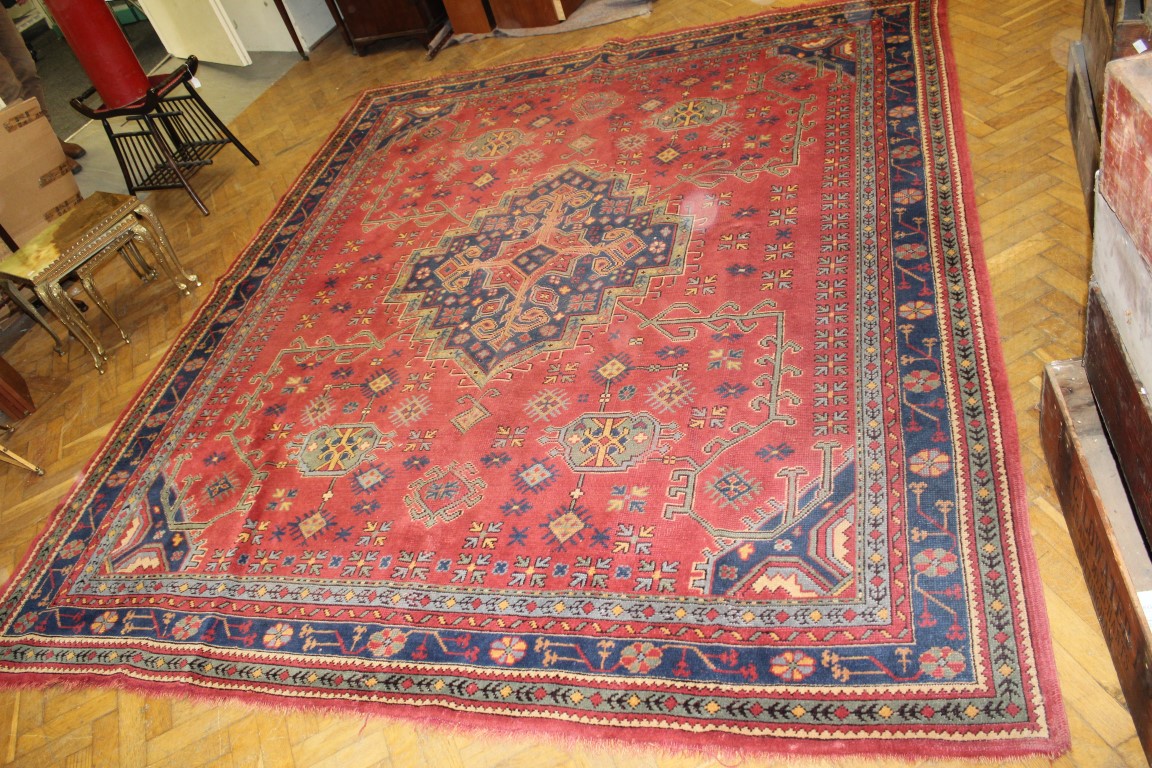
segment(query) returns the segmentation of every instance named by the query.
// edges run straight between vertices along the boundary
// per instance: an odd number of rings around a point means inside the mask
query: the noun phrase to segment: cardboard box
[[[81,195],[58,140],[45,114],[35,99],[28,99],[0,110],[0,191],[0,223],[18,245],[25,242],[44,228],[48,223],[79,203]],[[7,249],[0,245],[0,252],[7,253]]]

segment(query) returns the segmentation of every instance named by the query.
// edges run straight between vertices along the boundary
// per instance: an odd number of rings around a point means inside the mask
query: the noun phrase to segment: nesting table
[[[115,324],[125,341],[129,340],[93,281],[93,272],[116,255],[123,256],[142,279],[154,277],[156,273],[145,256],[146,251],[181,293],[188,294],[191,286],[200,284],[196,276],[187,272],[180,263],[159,221],[149,207],[135,196],[97,191],[55,220],[15,252],[0,259],[0,280],[16,302],[54,336],[57,352],[63,353],[60,339],[34,308],[15,289],[19,286],[30,287],[43,304],[91,354],[99,371],[103,374],[108,357],[106,350],[62,285],[67,277],[76,276],[93,301]]]

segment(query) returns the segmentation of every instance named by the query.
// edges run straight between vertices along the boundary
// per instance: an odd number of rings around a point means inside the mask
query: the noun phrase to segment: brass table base
[[[30,287],[43,304],[91,354],[99,371],[103,374],[108,357],[106,350],[62,285],[64,278],[75,274],[93,301],[114,323],[125,341],[129,339],[93,280],[93,272],[115,255],[122,255],[139,275],[148,279],[156,273],[141,255],[141,247],[148,252],[181,294],[188,294],[191,286],[199,286],[200,280],[181,265],[159,221],[151,209],[133,196],[98,191],[66,213],[14,253],[0,260],[0,280],[11,290],[15,284]],[[43,325],[55,339],[57,352],[62,353],[61,340],[27,302],[17,298],[22,307]]]

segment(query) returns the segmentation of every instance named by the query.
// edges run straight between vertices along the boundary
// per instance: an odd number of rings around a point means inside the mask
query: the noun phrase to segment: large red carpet
[[[805,8],[487,71],[365,92],[176,344],[15,575],[0,612],[0,683],[117,683],[182,694],[231,695],[508,729],[514,719],[571,736],[815,753],[993,756],[1059,752],[1068,742],[1028,531],[1011,414],[979,242],[954,77],[940,8],[929,0],[896,0]]]

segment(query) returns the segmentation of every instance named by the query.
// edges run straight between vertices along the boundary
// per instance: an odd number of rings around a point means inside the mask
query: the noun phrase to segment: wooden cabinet
[[[580,6],[582,0],[488,0],[497,27],[503,29],[533,28],[551,26],[566,20],[568,16]]]
[[[553,26],[566,20],[581,4],[584,0],[444,0],[452,26],[453,32],[482,34],[491,33],[494,29],[507,30]]]
[[[444,0],[453,33],[488,34],[495,28],[491,10],[486,0]]]
[[[35,408],[27,384],[17,371],[10,366],[4,359],[0,356],[0,410],[11,420],[17,420],[31,413]]]
[[[367,44],[382,39],[396,37],[416,37],[427,45],[447,21],[447,14],[442,0],[326,0],[329,9],[347,44],[359,55]]]

